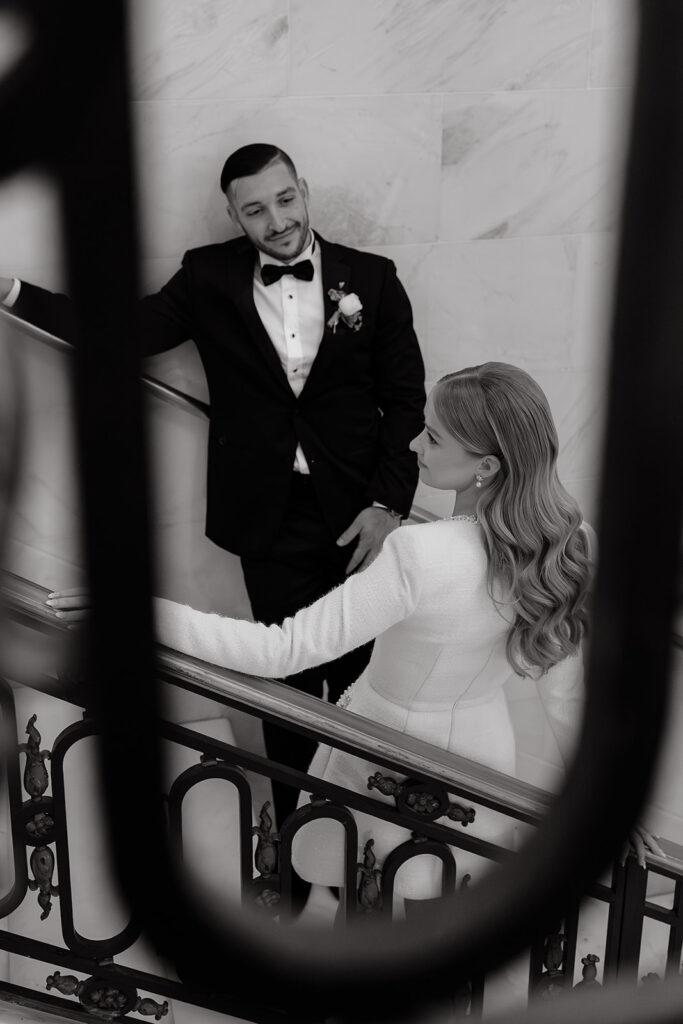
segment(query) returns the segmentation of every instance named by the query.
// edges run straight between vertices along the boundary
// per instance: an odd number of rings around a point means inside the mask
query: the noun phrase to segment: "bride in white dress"
[[[455,492],[453,517],[394,530],[373,564],[278,627],[203,613],[161,598],[155,601],[157,633],[160,642],[211,663],[257,675],[283,677],[326,662],[377,637],[369,666],[341,700],[348,710],[514,776],[515,742],[503,688],[512,673],[533,678],[563,754],[569,750],[582,705],[583,672],[582,651],[591,568],[591,532],[557,475],[558,440],[549,407],[542,390],[526,372],[508,364],[488,363],[444,376],[427,398],[424,430],[412,443],[424,484]],[[342,884],[343,852],[325,820],[302,829],[292,852],[295,867],[307,880],[333,886]],[[367,781],[378,766],[321,744],[311,765],[310,774],[367,794]],[[397,893],[413,899],[437,896],[441,888],[430,857],[406,863],[397,876]],[[406,829],[357,813],[360,845],[372,834],[379,867],[389,851],[409,836]],[[61,618],[77,619],[84,614],[83,592],[63,591],[48,600]],[[502,840],[500,817],[480,807],[470,833],[497,842]],[[457,850],[458,875],[471,870],[473,858]],[[373,791],[378,801],[391,799]]]

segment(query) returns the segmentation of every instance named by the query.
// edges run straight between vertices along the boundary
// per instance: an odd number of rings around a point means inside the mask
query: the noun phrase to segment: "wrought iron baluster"
[[[681,972],[681,953],[683,946],[683,886],[680,879],[675,880],[672,913],[673,921],[670,927],[667,955],[667,975],[678,976]]]
[[[610,909],[606,945],[605,968],[605,977],[611,979],[636,978],[640,953],[641,939],[647,887],[647,872],[640,867],[633,856],[627,858],[625,865],[615,865],[613,885],[615,900]]]

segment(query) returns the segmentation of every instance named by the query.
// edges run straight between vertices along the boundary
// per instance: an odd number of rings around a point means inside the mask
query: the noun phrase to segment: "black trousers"
[[[273,545],[261,555],[241,558],[246,586],[255,620],[270,624],[277,624],[313,602],[344,581],[346,567],[353,553],[354,543],[340,548],[324,520],[309,476],[293,473],[291,494],[283,524]],[[302,671],[285,679],[286,684],[318,697],[323,695],[323,681],[327,680],[330,702],[335,702],[347,687],[359,677],[369,660],[373,644],[368,644],[327,664]],[[316,741],[264,721],[264,736],[268,757],[292,767],[306,771],[316,747]],[[278,828],[296,805],[298,791],[275,781],[273,791]]]

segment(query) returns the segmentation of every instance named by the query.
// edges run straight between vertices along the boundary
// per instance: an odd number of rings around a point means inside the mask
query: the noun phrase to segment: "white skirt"
[[[456,706],[431,708],[424,704],[407,708],[393,703],[371,688],[366,671],[352,688],[348,710],[511,775],[515,774],[515,741],[505,696],[501,688],[482,700]],[[340,822],[320,818],[297,831],[292,848],[292,864],[300,876],[313,883],[343,888],[345,859],[344,830]],[[404,779],[393,772],[354,755],[320,744],[310,765],[309,773],[331,783],[368,795],[367,779],[376,772]],[[409,899],[433,898],[441,894],[441,862],[432,855],[424,854],[403,865],[396,874],[395,893]],[[412,837],[411,831],[363,812],[352,811],[358,827],[358,862],[362,862],[362,852],[368,839],[374,839],[373,852],[380,870],[389,852]],[[467,826],[466,833],[508,848],[512,840],[512,821],[501,814],[458,797],[458,801],[475,807],[475,821]],[[484,875],[493,862],[451,846],[456,863],[456,886],[460,885],[466,874],[474,882]],[[372,798],[394,806],[394,799],[373,789]],[[464,826],[444,817],[439,822],[457,830]],[[311,794],[301,793],[299,807],[308,803]]]

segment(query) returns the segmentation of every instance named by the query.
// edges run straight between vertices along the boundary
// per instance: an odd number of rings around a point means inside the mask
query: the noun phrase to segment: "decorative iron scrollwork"
[[[139,1013],[144,1016],[154,1016],[155,1020],[159,1020],[168,1013],[168,1002],[159,1003],[148,997],[138,999],[138,1003],[134,1006],[133,1011]]]
[[[26,831],[31,839],[38,839],[42,840],[54,830],[55,824],[54,820],[48,812],[44,811],[39,811],[32,816],[25,824]]]
[[[263,909],[271,909],[278,906],[280,902],[280,891],[268,887],[261,889],[255,899],[255,905]]]
[[[160,1003],[149,997],[140,997],[135,987],[123,979],[111,979],[101,975],[92,976],[84,980],[80,980],[72,975],[62,976],[58,970],[46,979],[46,986],[48,990],[55,988],[63,994],[77,996],[82,1006],[93,1016],[106,1020],[116,1020],[131,1012],[137,1012],[144,1016],[153,1016],[158,1021],[168,1014],[168,1001]]]
[[[28,886],[31,891],[38,891],[37,901],[42,910],[40,920],[46,920],[52,908],[51,897],[59,895],[59,887],[54,885],[52,881],[55,865],[55,859],[52,850],[46,846],[40,846],[33,850],[30,860],[30,866],[35,878],[28,880]]]
[[[440,817],[445,816],[465,827],[474,821],[476,813],[474,808],[451,800],[445,787],[435,783],[424,783],[409,779],[402,783],[391,776],[383,775],[378,771],[368,778],[367,786],[369,790],[376,789],[384,795],[394,797],[398,809],[403,812],[409,812],[425,820],[433,821]]]
[[[550,999],[555,998],[564,991],[565,983],[564,959],[566,944],[566,935],[558,928],[546,937],[544,944],[543,962],[545,969],[535,987],[535,994],[541,998]]]
[[[59,971],[55,971],[54,974],[48,976],[46,983],[46,987],[48,991],[55,988],[64,995],[69,995],[78,994],[83,983],[81,980],[72,975],[62,976]]]
[[[360,878],[358,890],[358,903],[363,912],[369,913],[382,910],[381,870],[376,867],[376,857],[373,850],[374,844],[374,839],[369,839],[365,844],[362,863],[357,863],[357,868],[360,874]]]
[[[93,978],[86,982],[79,993],[79,998],[83,1006],[91,1012],[112,1017],[120,1016],[133,1008],[130,1004],[130,999],[126,992],[100,978]]]
[[[23,839],[27,846],[41,847],[51,843],[56,839],[55,803],[51,796],[44,796],[23,801],[22,809],[22,815],[24,827],[24,834]]]
[[[45,761],[51,758],[51,751],[40,749],[41,735],[35,726],[38,716],[34,714],[29,720],[25,730],[29,738],[27,742],[19,745],[17,750],[26,754],[26,761],[24,770],[23,781],[24,788],[33,801],[38,801],[44,794],[49,783],[49,777]]]
[[[589,952],[586,956],[581,959],[581,963],[584,965],[582,969],[582,979],[576,984],[575,988],[592,986],[601,984],[597,980],[597,963],[600,962],[600,957]]]
[[[55,837],[54,798],[44,795],[50,781],[46,763],[51,757],[50,750],[41,750],[41,735],[36,726],[37,714],[30,717],[26,726],[27,742],[18,745],[18,751],[26,755],[23,777],[23,786],[30,799],[23,802],[22,811],[24,826],[24,843],[34,847],[29,864],[34,877],[27,882],[31,891],[38,891],[38,904],[42,911],[40,920],[45,920],[50,913],[52,906],[51,898],[59,895],[59,887],[52,883],[55,866],[55,855],[48,845]]]
[[[254,855],[254,864],[261,877],[254,880],[254,887],[257,892],[255,900],[256,905],[265,909],[270,909],[278,905],[280,901],[279,854],[279,833],[273,831],[273,821],[269,813],[270,801],[266,801],[261,808],[258,826],[252,826],[252,835],[256,835],[258,839]]]
[[[426,817],[430,816],[441,807],[441,802],[435,794],[426,790],[410,792],[406,799],[406,805],[415,813],[421,816]]]
[[[279,834],[272,832],[273,822],[269,813],[270,801],[266,801],[262,807],[259,817],[259,826],[252,826],[252,835],[259,836],[254,856],[256,868],[264,878],[270,878],[277,874],[279,863]]]
[[[476,812],[474,808],[466,806],[455,801],[449,801],[449,806],[446,812],[446,816],[451,820],[458,822],[464,827],[475,821]]]
[[[368,778],[367,787],[369,790],[376,789],[384,795],[391,796],[397,798],[403,787],[396,779],[390,776],[384,776],[379,772],[377,772]]]

